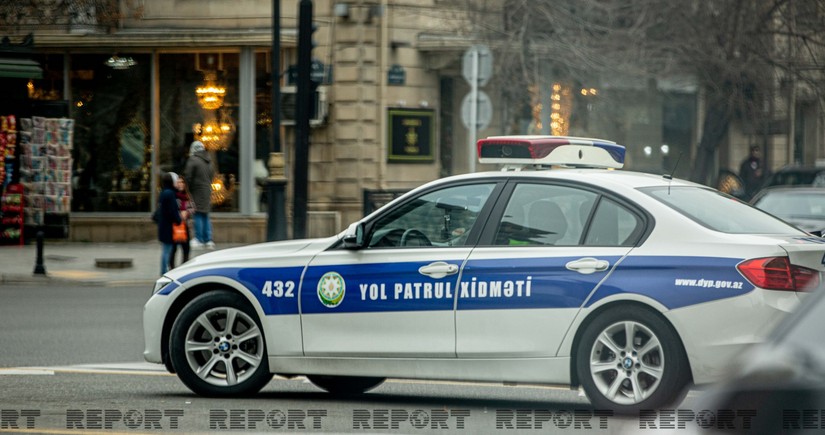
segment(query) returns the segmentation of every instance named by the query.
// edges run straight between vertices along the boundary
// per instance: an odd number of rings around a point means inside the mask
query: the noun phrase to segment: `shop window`
[[[64,99],[63,91],[64,85],[64,73],[63,69],[64,61],[64,55],[60,54],[43,54],[35,57],[35,60],[41,65],[43,72],[41,79],[30,79],[27,83],[27,95],[30,100],[43,101],[55,101]]]
[[[266,179],[268,175],[268,166],[269,153],[274,150],[272,113],[271,106],[272,80],[270,51],[255,53],[255,126],[256,132],[255,157],[253,168],[256,185],[256,203],[253,210],[260,212],[267,212],[266,185]],[[280,150],[284,149],[284,139],[281,134]],[[281,60],[281,68],[284,68],[283,60]]]
[[[69,78],[71,87],[70,116],[75,119],[74,140],[73,196],[72,211],[146,211],[150,210],[151,168],[151,152],[148,128],[150,116],[149,83],[150,59],[148,54],[132,54],[128,56],[134,61],[126,68],[113,68],[107,61],[113,56],[109,54],[71,54]],[[42,89],[48,89],[48,75],[44,75]]]
[[[160,171],[171,171],[183,174],[191,142],[197,138],[206,145],[213,169],[212,211],[238,211],[239,185],[239,149],[237,135],[239,54],[235,53],[200,52],[196,53],[165,53],[159,55],[160,85],[160,142],[157,152]]]

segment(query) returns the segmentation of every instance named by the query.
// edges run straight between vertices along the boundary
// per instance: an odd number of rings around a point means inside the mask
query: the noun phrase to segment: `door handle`
[[[457,265],[439,261],[430,264],[419,268],[419,273],[429,276],[432,278],[439,279],[444,277],[448,275],[452,275],[458,272],[459,268]]]
[[[566,263],[566,268],[569,270],[575,271],[582,274],[590,274],[607,270],[609,266],[609,262],[605,260],[601,260],[591,257],[576,260]]]

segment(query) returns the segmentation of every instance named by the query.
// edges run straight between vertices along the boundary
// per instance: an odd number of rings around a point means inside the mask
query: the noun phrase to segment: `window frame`
[[[462,245],[445,246],[431,245],[422,248],[440,248],[473,247],[477,244],[489,221],[488,217],[496,203],[508,179],[497,177],[439,184],[414,192],[402,200],[385,209],[381,210],[364,223],[364,245],[362,249],[370,250],[379,249],[419,249],[423,246],[370,246],[376,230],[376,225],[384,219],[422,197],[437,191],[460,187],[478,185],[492,185],[492,189],[485,203],[480,210],[473,225],[469,230],[470,234]]]
[[[633,247],[641,246],[650,234],[655,226],[655,220],[651,214],[627,198],[589,184],[566,180],[554,180],[536,177],[524,177],[526,178],[510,179],[504,186],[481,234],[477,246],[514,249],[529,247],[563,248],[580,247],[616,247],[620,246]],[[501,245],[495,243],[499,226],[515,190],[519,184],[540,184],[579,189],[597,194],[595,200],[583,227],[578,244],[553,246],[531,245],[522,246],[518,245]],[[610,199],[637,217],[642,227],[635,242],[624,245],[585,245],[584,243],[590,231],[595,211],[604,197]]]

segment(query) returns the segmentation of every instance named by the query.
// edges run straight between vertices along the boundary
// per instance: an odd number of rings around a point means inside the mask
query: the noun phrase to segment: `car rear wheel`
[[[269,371],[263,331],[253,308],[239,295],[224,291],[214,291],[199,296],[193,300],[181,311],[172,328],[170,343],[170,357],[173,367],[184,384],[197,394],[208,396],[230,396],[256,393],[271,380],[272,375]]]
[[[654,409],[673,403],[682,398],[690,379],[688,362],[679,338],[670,326],[657,315],[647,310],[628,306],[622,306],[602,313],[586,327],[577,350],[577,375],[587,396],[595,407],[611,409],[619,413],[632,413],[642,409]]]
[[[385,378],[371,377],[330,376],[322,375],[309,375],[307,377],[313,384],[330,393],[337,394],[358,394],[363,393],[371,389],[376,387],[385,381]]]

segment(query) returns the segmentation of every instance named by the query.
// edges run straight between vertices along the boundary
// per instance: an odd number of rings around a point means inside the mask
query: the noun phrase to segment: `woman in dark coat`
[[[159,197],[158,206],[158,239],[162,245],[161,268],[161,275],[165,274],[168,270],[173,246],[172,228],[173,224],[178,224],[182,222],[182,218],[179,209],[175,192],[175,176],[171,173],[164,173],[161,178],[162,191]]]
[[[175,190],[178,207],[183,221],[186,225],[186,241],[174,241],[170,257],[169,268],[172,269],[175,267],[175,259],[177,247],[180,246],[183,254],[181,265],[189,260],[190,250],[190,233],[188,221],[189,217],[194,214],[194,204],[189,195],[187,187],[184,178],[174,173],[171,173],[175,182]]]

